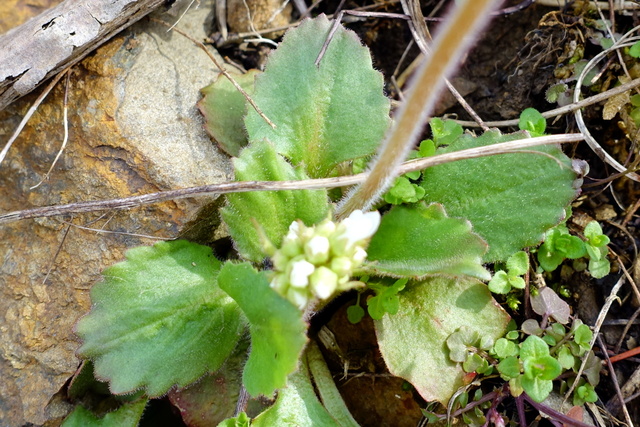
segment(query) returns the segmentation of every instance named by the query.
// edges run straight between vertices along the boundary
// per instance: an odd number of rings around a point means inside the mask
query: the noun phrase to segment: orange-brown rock
[[[230,164],[204,134],[200,117],[195,107],[200,88],[211,82],[216,73],[208,58],[188,41],[177,34],[168,34],[165,28],[147,22],[138,24],[114,39],[73,69],[68,90],[69,141],[49,180],[32,189],[47,172],[63,141],[63,102],[65,87],[64,78],[39,108],[0,166],[0,211],[5,212],[39,206],[122,197],[166,189],[228,181],[231,176]],[[64,405],[46,406],[52,397],[75,371],[79,362],[75,355],[79,342],[73,332],[74,323],[90,308],[89,288],[98,280],[102,269],[123,259],[124,252],[130,247],[153,243],[155,238],[175,238],[204,205],[218,203],[211,197],[171,202],[124,211],[77,215],[71,217],[28,220],[0,226],[0,391],[0,426],[58,425],[65,414]],[[0,141],[4,144],[35,97],[31,95],[0,113]],[[204,23],[211,4],[205,5],[187,15],[179,26],[197,38],[204,37]]]

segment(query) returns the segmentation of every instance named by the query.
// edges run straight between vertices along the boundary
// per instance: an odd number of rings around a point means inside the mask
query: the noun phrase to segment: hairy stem
[[[357,209],[367,210],[392,183],[398,168],[403,161],[421,133],[425,123],[444,87],[446,77],[450,75],[477,37],[482,28],[491,16],[491,12],[502,1],[496,0],[466,0],[459,3],[444,22],[443,27],[435,38],[430,55],[418,69],[407,94],[406,100],[396,117],[395,123],[382,144],[377,157],[366,181],[352,192],[338,207],[336,214],[338,219],[344,218]]]

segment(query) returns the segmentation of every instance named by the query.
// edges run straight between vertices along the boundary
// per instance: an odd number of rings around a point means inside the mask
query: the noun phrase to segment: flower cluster
[[[348,218],[337,224],[328,219],[312,227],[307,227],[300,221],[293,222],[279,249],[268,250],[274,266],[271,287],[301,309],[305,308],[309,301],[315,298],[326,299],[337,291],[343,291],[357,286],[361,283],[349,281],[353,270],[361,266],[367,256],[365,248],[369,240],[380,224],[380,216],[377,211],[365,213],[357,209]]]

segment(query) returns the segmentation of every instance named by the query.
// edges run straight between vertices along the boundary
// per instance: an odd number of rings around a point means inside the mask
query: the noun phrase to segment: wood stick
[[[81,60],[120,31],[136,22],[164,3],[164,0],[68,0],[0,36],[0,110],[6,108],[10,103],[32,91],[48,79]]]

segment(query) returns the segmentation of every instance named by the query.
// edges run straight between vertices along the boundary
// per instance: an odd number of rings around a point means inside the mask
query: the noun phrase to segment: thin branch
[[[625,401],[624,397],[622,394],[615,370],[607,352],[607,349],[599,333],[596,334],[596,337],[599,345],[602,350],[605,361],[610,374],[612,383],[622,409],[626,422],[629,427],[633,427],[634,425],[632,421],[627,407]],[[578,381],[576,378],[576,382]]]
[[[540,412],[544,413],[568,426],[581,427],[590,427],[591,425],[582,422],[574,419],[545,405],[536,402],[532,399],[524,392],[520,397]],[[526,425],[526,421],[521,421],[522,425]]]
[[[640,78],[638,78],[621,85],[571,104],[541,113],[542,116],[546,118],[550,118],[573,112],[575,111],[602,101],[606,101],[613,96],[629,91],[640,86]],[[484,123],[491,127],[504,127],[517,126],[519,123],[519,119],[511,119],[513,120],[493,121],[488,121]],[[477,123],[473,121],[454,120],[460,125],[466,127],[478,127]]]
[[[589,349],[593,348],[600,331],[601,327],[612,304],[617,298],[617,295],[624,282],[624,276],[621,276],[612,289],[597,317],[595,325],[593,328],[593,336],[589,345]],[[569,398],[579,383],[579,381],[586,367],[588,358],[584,357],[573,383],[569,389],[565,394],[565,400]]]
[[[257,191],[272,191],[325,189],[349,186],[363,182],[367,177],[367,172],[356,175],[328,178],[293,181],[253,181],[231,182],[158,192],[124,198],[105,200],[78,202],[69,204],[34,208],[25,210],[11,212],[0,215],[0,224],[31,218],[44,217],[118,209],[125,209],[167,201],[207,195]],[[458,151],[409,161],[400,166],[396,173],[399,175],[454,161],[508,153],[540,145],[576,142],[583,139],[582,134],[561,134],[512,141]]]
[[[605,151],[590,133],[583,118],[581,110],[576,110],[575,115],[576,123],[581,132],[585,135],[585,140],[594,153],[604,162],[611,166],[619,172],[625,172],[626,168]],[[628,36],[634,31],[638,30],[638,26],[630,31],[613,45],[611,48],[605,50],[597,55],[588,62],[583,69],[577,79],[573,97],[574,102],[578,102],[581,94],[581,88],[584,80],[588,72],[602,59],[611,52],[626,47],[630,47],[633,43],[628,41]],[[624,176],[637,182],[640,182],[640,175],[634,172],[627,172]]]

